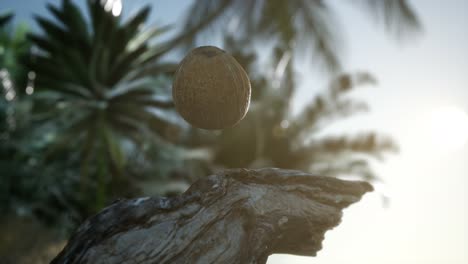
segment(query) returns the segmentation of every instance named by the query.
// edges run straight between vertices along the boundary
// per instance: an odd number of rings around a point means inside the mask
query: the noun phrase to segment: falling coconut
[[[221,129],[233,126],[243,119],[248,110],[251,93],[251,88],[249,79],[246,73],[239,63],[230,55],[224,51],[216,47],[210,46],[203,46],[194,49],[182,60],[175,75],[173,85],[173,98],[176,109],[187,122],[196,127],[206,129]]]

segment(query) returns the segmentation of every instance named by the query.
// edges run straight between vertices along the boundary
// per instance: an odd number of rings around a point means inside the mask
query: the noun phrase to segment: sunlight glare
[[[112,12],[113,16],[117,16],[116,17],[120,15],[122,10],[122,4],[121,0],[105,0],[107,1],[102,1],[100,2],[104,4],[104,9],[108,12]]]
[[[468,139],[468,115],[460,108],[452,106],[448,106],[435,109],[428,115],[424,129],[425,129],[428,142],[432,149],[443,153],[447,153],[455,151],[463,147],[466,143]]]

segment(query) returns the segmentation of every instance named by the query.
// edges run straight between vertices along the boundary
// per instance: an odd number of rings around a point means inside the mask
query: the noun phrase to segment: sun
[[[453,106],[447,106],[445,107],[440,107],[435,109],[428,114],[424,123],[425,139],[429,142],[426,142],[433,150],[442,153],[449,153],[461,149],[466,143],[468,139],[468,115],[460,108]]]

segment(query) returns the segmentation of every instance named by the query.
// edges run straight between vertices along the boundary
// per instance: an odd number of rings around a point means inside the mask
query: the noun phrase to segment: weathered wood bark
[[[172,198],[162,198],[150,197],[119,201],[112,204],[96,215],[85,221],[78,229],[62,252],[51,263],[145,263],[266,263],[268,256],[275,253],[284,253],[300,255],[313,256],[319,251],[326,231],[338,225],[342,215],[342,209],[355,202],[359,201],[363,194],[373,189],[367,182],[347,181],[329,177],[316,176],[297,171],[267,168],[257,170],[237,169],[223,171],[200,180],[195,183],[182,195]]]

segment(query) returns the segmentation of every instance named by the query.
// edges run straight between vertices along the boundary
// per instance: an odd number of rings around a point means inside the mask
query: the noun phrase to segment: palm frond
[[[339,44],[343,42],[339,37],[339,30],[332,12],[328,6],[322,1],[299,1],[299,5],[296,12],[300,14],[301,19],[297,22],[300,26],[296,41],[300,48],[299,52],[307,51],[308,47],[313,47],[313,55],[317,56],[319,59],[330,72],[338,72],[341,68],[340,56],[339,52],[342,48]]]
[[[317,131],[323,128],[323,126],[339,119],[345,118],[358,113],[365,112],[368,110],[368,105],[362,101],[345,97],[347,93],[364,85],[372,85],[376,83],[375,78],[370,74],[366,72],[357,72],[350,74],[340,74],[330,82],[329,87],[323,93],[316,96],[314,100],[304,107],[302,111],[292,122],[289,134],[293,137],[298,137],[302,139],[304,134],[309,134],[312,132]]]
[[[6,13],[0,14],[0,28],[2,28],[7,24],[10,22],[14,15],[12,13],[8,12]]]
[[[365,85],[377,85],[377,79],[368,72],[356,72],[348,75],[348,73],[341,74],[334,78],[330,83],[329,88],[329,92],[330,96],[336,98],[358,87],[361,87]]]
[[[47,4],[47,8],[57,19],[57,20],[61,22],[63,27],[70,31],[75,32],[76,36],[75,40],[80,40],[89,45],[88,40],[89,40],[89,36],[86,23],[84,18],[81,13],[78,7],[76,6],[68,0],[62,1],[62,8],[61,10],[55,6],[49,3]]]
[[[396,37],[400,38],[409,36],[421,30],[422,26],[416,14],[416,13],[407,0],[360,0],[357,5],[368,12],[371,16],[379,22],[382,22],[387,31]]]
[[[157,109],[167,110],[174,108],[168,89],[159,86],[167,86],[167,81],[160,76],[172,74],[175,65],[171,63],[160,64],[157,59],[162,53],[162,46],[150,43],[152,39],[167,31],[167,27],[151,27],[146,29],[142,26],[149,16],[150,8],[147,6],[125,21],[105,10],[99,0],[88,0],[88,17],[69,0],[62,0],[62,6],[48,5],[48,9],[54,15],[55,21],[40,17],[35,17],[43,33],[28,36],[39,50],[29,66],[37,73],[36,83],[37,97],[47,114],[42,117],[62,124],[66,128],[59,131],[55,145],[66,148],[67,142],[74,141],[73,146],[80,147],[82,177],[89,173],[99,177],[93,181],[102,187],[103,181],[112,181],[112,177],[106,176],[107,172],[122,176],[126,158],[123,151],[122,142],[131,142],[140,147],[150,134],[156,137],[174,139],[176,129],[176,125],[157,113]],[[102,197],[100,193],[96,193],[97,197]],[[98,188],[99,192],[105,189]]]
[[[368,181],[375,181],[379,179],[372,170],[368,160],[356,158],[352,159],[346,159],[342,160],[334,158],[327,161],[323,163],[316,163],[311,166],[309,170],[321,175],[325,175],[335,177],[358,177],[361,179]]]
[[[309,153],[309,155],[313,153],[316,156],[332,156],[336,157],[340,154],[352,155],[357,154],[363,154],[367,156],[375,157],[381,159],[384,153],[399,151],[395,142],[389,137],[388,137],[374,133],[362,133],[354,136],[329,136],[315,140],[314,140],[297,152],[304,153]]]
[[[297,47],[298,53],[312,51],[311,55],[315,55],[322,64],[332,72],[339,72],[341,64],[339,51],[343,48],[339,45],[344,41],[340,39],[341,34],[331,6],[325,1],[292,0],[288,1],[270,1],[260,0],[256,1],[228,0],[217,1],[209,0],[197,0],[189,9],[184,29],[172,43],[173,45],[183,43],[193,44],[196,40],[195,33],[199,36],[204,36],[210,30],[219,33],[226,33],[226,25],[234,24],[233,32],[238,35],[247,35],[251,41],[277,40],[286,47]],[[389,32],[398,37],[402,35],[416,32],[422,27],[415,13],[406,0],[360,0],[357,4],[364,8],[372,16],[379,20],[383,20],[385,25]]]

